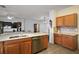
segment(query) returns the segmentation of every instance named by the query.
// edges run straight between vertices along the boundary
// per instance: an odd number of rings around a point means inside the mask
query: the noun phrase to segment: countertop
[[[0,41],[6,41],[6,40],[15,40],[15,39],[21,39],[21,38],[29,38],[29,37],[34,37],[35,36],[49,35],[47,33],[41,33],[39,32],[39,33],[25,33],[25,32],[5,33],[0,35]],[[15,38],[10,38],[10,37],[15,37]],[[16,36],[16,37],[15,36]]]
[[[69,35],[73,36],[78,35],[79,35],[79,33],[75,32],[70,33],[68,32],[65,33],[55,32],[57,34]]]

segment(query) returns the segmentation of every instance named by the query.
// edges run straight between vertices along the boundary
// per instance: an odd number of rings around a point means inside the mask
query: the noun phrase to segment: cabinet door
[[[63,24],[64,20],[64,16],[60,17],[57,17],[56,20],[56,26],[65,26]]]
[[[3,42],[0,42],[0,54],[3,54]]]
[[[77,25],[77,14],[70,14],[72,15],[68,15],[64,17],[64,25],[67,26],[76,27]]]
[[[19,44],[15,43],[12,44],[4,45],[4,48],[5,54],[19,54]]]
[[[0,34],[4,33],[3,32],[3,22],[0,21]]]
[[[44,48],[48,48],[48,36],[47,35],[43,37],[45,38],[43,39],[44,41]]]
[[[54,34],[54,38],[56,38],[54,40],[56,44],[60,44],[61,46],[62,42],[62,35],[58,34]]]
[[[42,49],[46,48],[44,46],[44,36],[40,36],[40,42],[41,40],[40,46],[41,44],[41,49]]]
[[[13,40],[5,41],[4,44],[4,53],[7,54],[19,54],[19,40],[17,39],[18,40]]]
[[[19,45],[21,46],[20,48],[21,50],[20,49],[21,54],[31,54],[32,53],[31,46],[32,48],[31,43],[31,41],[25,41],[27,42],[23,42]]]
[[[77,46],[76,37],[72,36],[66,36],[66,35],[62,37],[62,45],[67,48],[72,49],[73,49],[73,50],[77,48]]]
[[[41,44],[41,49],[49,48],[48,47],[48,36],[44,35],[46,36],[40,36]]]

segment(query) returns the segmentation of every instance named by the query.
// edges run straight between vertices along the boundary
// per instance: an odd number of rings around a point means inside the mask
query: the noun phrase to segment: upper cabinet
[[[64,17],[64,26],[68,26],[75,27],[77,26],[77,14],[70,14],[72,15],[68,15]]]
[[[65,27],[77,27],[77,14],[73,13],[75,14],[66,15],[66,16],[57,17],[56,20],[56,26],[57,26],[60,27],[58,26],[62,27],[64,26]]]
[[[63,26],[64,25],[63,20],[64,22],[64,17],[63,16],[61,17],[57,17],[56,20],[56,26]]]

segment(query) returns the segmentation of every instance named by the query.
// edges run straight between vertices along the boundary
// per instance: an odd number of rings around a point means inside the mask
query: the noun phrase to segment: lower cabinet
[[[56,44],[60,44],[61,46],[62,42],[62,35],[60,34],[61,35],[58,34],[54,34],[54,36],[55,40],[54,40]]]
[[[20,50],[19,52],[19,44],[18,40],[14,40],[10,41],[5,41],[4,44],[4,53],[7,54],[19,54]]]
[[[48,48],[48,36],[44,36],[43,39],[44,37],[44,48]]]
[[[31,54],[32,52],[31,48],[32,50],[31,46],[32,46],[31,42],[32,44],[31,40],[27,40],[29,41],[23,42],[20,44],[20,53],[23,54]]]
[[[77,43],[76,36],[72,36],[64,35],[66,36],[62,36],[62,40],[63,38],[62,43],[63,46],[68,48],[74,50],[77,48]]]
[[[48,35],[45,35],[40,37],[41,41],[41,48],[43,49],[48,48]]]
[[[62,46],[70,49],[75,50],[77,49],[77,36],[66,35],[60,34],[54,34],[54,38],[56,39],[54,39],[56,44],[58,44]]]
[[[0,54],[3,54],[3,42],[0,42]]]
[[[13,44],[9,44],[4,46],[4,50],[5,52],[3,53],[8,54],[19,54],[19,44],[15,43]]]
[[[31,54],[32,53],[31,50],[31,39],[27,38],[25,39],[19,39],[15,40],[7,41],[4,42],[4,53],[7,54]]]

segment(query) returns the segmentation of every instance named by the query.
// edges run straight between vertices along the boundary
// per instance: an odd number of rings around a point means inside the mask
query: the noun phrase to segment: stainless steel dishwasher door
[[[38,37],[33,37],[32,40],[32,53],[35,53],[40,51],[40,38]]]

